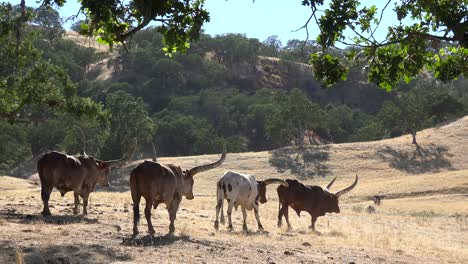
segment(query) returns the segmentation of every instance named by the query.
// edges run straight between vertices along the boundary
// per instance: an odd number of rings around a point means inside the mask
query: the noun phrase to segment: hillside
[[[129,240],[132,226],[132,214],[130,194],[128,190],[128,173],[139,161],[135,161],[126,168],[112,171],[112,187],[108,190],[101,190],[91,195],[91,207],[87,218],[71,215],[72,196],[69,192],[63,199],[55,190],[51,199],[53,217],[45,220],[38,214],[41,210],[40,189],[35,175],[26,180],[4,176],[0,178],[0,263],[12,262],[18,253],[29,263],[92,263],[143,263],[151,259],[159,259],[168,262],[215,263],[229,258],[232,262],[253,263],[352,263],[460,263],[468,261],[468,209],[466,198],[468,191],[468,157],[465,152],[468,141],[468,115],[452,123],[418,132],[419,142],[425,154],[413,157],[415,149],[408,136],[379,141],[321,146],[319,151],[326,152],[328,158],[320,163],[327,172],[324,178],[303,179],[302,181],[323,186],[334,177],[338,176],[333,191],[349,185],[356,173],[361,177],[357,187],[341,200],[341,214],[329,214],[318,219],[317,228],[320,233],[312,233],[307,229],[310,219],[304,212],[301,218],[289,213],[294,230],[290,232],[276,227],[277,199],[275,187],[268,189],[269,202],[260,206],[260,216],[267,232],[258,234],[252,211],[248,213],[248,224],[252,232],[248,234],[241,232],[241,212],[234,210],[233,217],[235,232],[229,233],[222,226],[219,232],[214,232],[215,182],[224,171],[233,170],[256,175],[260,180],[269,177],[293,178],[289,173],[279,173],[267,163],[271,154],[267,152],[229,154],[222,167],[196,175],[193,201],[183,200],[176,223],[176,234],[171,237],[166,236],[168,221],[164,205],[153,211],[153,219],[158,237],[153,240],[143,234],[147,225],[143,217],[140,224],[142,234],[135,240]],[[218,154],[186,157],[163,157],[159,161],[176,163],[186,168],[214,160]],[[384,195],[383,204],[373,213],[367,213],[366,208],[372,204],[368,197],[376,194]]]

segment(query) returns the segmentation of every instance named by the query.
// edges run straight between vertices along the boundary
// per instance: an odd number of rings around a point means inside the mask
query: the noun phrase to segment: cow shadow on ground
[[[430,145],[423,148],[419,145],[416,145],[415,149],[409,150],[408,149],[402,150],[396,149],[386,145],[383,149],[376,150],[376,156],[383,161],[389,163],[390,167],[413,174],[417,174],[431,172],[437,172],[443,169],[453,170],[454,168],[448,158],[452,156],[448,151],[448,148],[442,146]]]
[[[122,261],[131,261],[131,257],[127,254],[117,252],[111,248],[106,247],[102,245],[76,243],[75,241],[73,245],[55,245],[44,247],[39,246],[29,247],[17,247],[11,244],[11,242],[0,242],[0,247],[8,250],[1,254],[0,259],[11,260],[7,263],[19,263],[97,263],[95,262],[104,263],[108,263]],[[5,248],[3,247],[3,243],[7,243]],[[23,261],[18,262],[19,257]]]
[[[197,244],[209,247],[214,245],[212,242],[204,240],[194,239],[189,236],[185,235],[175,236],[177,235],[167,234],[168,235],[156,236],[152,236],[148,235],[136,238],[130,237],[126,238],[122,238],[122,242],[121,245],[129,246],[144,247],[159,247],[173,244],[179,241],[181,242]]]
[[[276,168],[278,172],[282,173],[289,170],[293,174],[301,178],[307,178],[317,176],[324,177],[331,173],[331,172],[325,162],[329,160],[329,146],[325,145],[315,145],[301,148],[299,147],[290,147],[278,149],[271,152],[271,156],[269,160],[270,165]]]
[[[13,222],[20,224],[32,224],[37,222],[41,222],[49,224],[60,225],[65,225],[79,223],[89,224],[93,224],[98,223],[98,219],[95,219],[84,217],[81,215],[54,215],[45,217],[39,214],[26,214],[10,209],[5,210],[0,210],[0,219],[5,219],[6,221]]]

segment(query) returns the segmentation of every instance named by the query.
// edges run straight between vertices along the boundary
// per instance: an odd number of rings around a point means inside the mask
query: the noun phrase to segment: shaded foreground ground
[[[337,190],[350,184],[356,172],[361,179],[355,190],[341,200],[341,214],[326,215],[317,221],[318,234],[307,230],[311,218],[303,212],[300,218],[290,211],[290,219],[294,229],[290,232],[276,226],[278,205],[275,187],[268,189],[269,203],[260,206],[260,216],[267,232],[258,233],[252,212],[248,212],[249,233],[242,233],[241,211],[233,211],[234,232],[229,233],[223,226],[218,233],[213,230],[215,199],[215,182],[224,171],[231,170],[254,174],[260,179],[270,177],[293,178],[288,172],[278,173],[268,162],[270,152],[231,154],[220,168],[197,175],[195,181],[195,200],[182,202],[176,222],[176,234],[168,237],[168,215],[163,206],[152,213],[157,235],[155,239],[145,236],[146,222],[143,216],[140,225],[141,235],[134,240],[130,239],[132,231],[132,207],[128,184],[128,172],[136,163],[112,173],[113,188],[92,193],[88,218],[72,215],[72,193],[63,198],[55,191],[51,198],[52,218],[41,218],[40,187],[35,176],[25,180],[6,176],[0,177],[0,263],[14,263],[17,254],[22,256],[26,263],[206,263],[232,262],[245,263],[468,263],[468,158],[464,149],[468,144],[468,117],[448,125],[420,132],[418,136],[421,145],[427,152],[426,156],[413,155],[414,150],[409,137],[374,142],[332,145],[326,148],[328,158],[322,162],[328,171],[326,178],[303,179],[303,181],[323,186],[335,176],[339,176],[332,190]],[[174,162],[186,168],[217,159],[217,154],[193,157],[163,158],[162,162]],[[375,213],[368,213],[366,209],[372,203],[369,198],[376,194],[385,196],[383,204],[375,209]]]

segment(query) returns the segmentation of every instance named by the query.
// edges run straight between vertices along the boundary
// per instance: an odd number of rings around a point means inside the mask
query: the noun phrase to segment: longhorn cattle
[[[225,198],[228,202],[228,208],[227,212],[228,218],[228,229],[231,230],[233,229],[231,218],[232,208],[236,207],[236,211],[240,204],[243,215],[243,230],[247,231],[246,219],[247,215],[246,210],[250,210],[254,209],[255,216],[258,224],[258,229],[262,231],[263,227],[260,221],[259,216],[258,202],[262,203],[262,204],[267,202],[266,195],[266,186],[273,183],[279,183],[287,187],[288,185],[285,181],[273,178],[262,181],[257,181],[254,176],[241,174],[236,172],[227,172],[217,181],[217,195],[216,218],[214,226],[217,231],[219,227],[218,217],[221,210],[221,223],[224,224],[223,203]]]
[[[175,221],[178,208],[183,196],[190,200],[194,198],[193,193],[194,175],[201,172],[218,167],[223,163],[226,157],[226,153],[224,149],[220,159],[216,162],[209,164],[195,167],[189,170],[182,171],[181,167],[171,164],[166,165],[150,161],[145,161],[138,165],[130,174],[130,185],[133,204],[134,222],[133,233],[133,237],[138,236],[139,209],[139,205],[142,195],[146,200],[145,215],[148,225],[148,231],[150,235],[154,235],[155,231],[151,222],[151,207],[154,205],[155,210],[160,203],[165,203],[169,214],[170,223],[169,232],[172,233],[175,231],[174,221]]]
[[[73,156],[63,153],[55,151],[50,151],[42,156],[38,161],[37,168],[41,184],[41,196],[43,203],[43,209],[42,213],[45,217],[51,215],[48,204],[51,193],[54,187],[60,191],[62,197],[69,191],[74,191],[74,214],[78,214],[79,196],[83,198],[83,215],[87,215],[87,207],[89,194],[94,190],[97,184],[105,186],[109,186],[108,174],[111,166],[122,160],[104,161],[99,160],[87,155],[82,151],[83,155]]]
[[[311,216],[311,224],[310,228],[315,231],[315,223],[318,217],[326,214],[324,213],[340,213],[340,211],[338,203],[339,197],[352,190],[357,185],[358,179],[357,174],[354,183],[350,186],[338,192],[334,193],[330,192],[329,190],[336,179],[335,177],[327,186],[325,190],[318,186],[307,186],[295,180],[286,180],[290,187],[280,186],[277,189],[280,206],[278,216],[278,227],[281,227],[282,223],[282,216],[284,215],[288,226],[288,230],[290,230],[291,226],[289,222],[288,207],[293,208],[300,217],[300,211],[307,211]]]

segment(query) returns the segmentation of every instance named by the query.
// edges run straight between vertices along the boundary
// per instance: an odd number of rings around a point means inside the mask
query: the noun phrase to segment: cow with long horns
[[[90,193],[94,191],[97,184],[104,186],[109,186],[109,182],[108,175],[111,167],[124,159],[104,161],[95,158],[84,153],[84,155],[74,156],[55,151],[50,151],[42,156],[38,161],[37,168],[41,184],[41,196],[43,203],[43,209],[42,213],[45,217],[51,215],[48,202],[52,191],[54,187],[60,191],[62,198],[68,191],[73,191],[74,195],[74,214],[78,214],[79,196],[81,196],[83,203],[83,215],[87,214],[88,197]]]
[[[190,200],[194,199],[193,191],[194,175],[198,173],[218,167],[223,163],[226,157],[226,152],[224,148],[221,158],[217,161],[213,163],[192,168],[184,171],[178,166],[171,164],[166,165],[151,161],[145,161],[138,165],[130,174],[130,182],[131,194],[133,202],[134,223],[133,232],[134,238],[139,234],[138,225],[140,216],[139,211],[139,204],[142,196],[146,200],[145,215],[147,221],[149,234],[153,236],[155,232],[151,220],[151,210],[153,206],[155,210],[160,203],[166,204],[170,221],[169,232],[173,233],[175,230],[174,222],[176,218],[176,214],[183,196]]]
[[[62,197],[69,191],[74,191],[74,215],[78,214],[79,210],[79,197],[81,196],[83,200],[83,215],[87,215],[87,209],[89,194],[94,191],[97,184],[108,187],[109,183],[108,175],[111,167],[116,165],[126,158],[115,160],[102,161],[86,154],[85,149],[85,144],[86,140],[83,131],[79,126],[74,126],[79,129],[82,135],[83,145],[79,155],[75,156],[56,151],[51,151],[45,154],[38,160],[37,169],[41,184],[41,198],[43,202],[43,209],[42,213],[45,217],[51,215],[48,202],[52,191],[54,187],[60,191]]]
[[[233,230],[231,215],[233,206],[237,209],[240,205],[241,207],[243,215],[243,230],[247,231],[246,219],[247,215],[246,210],[250,210],[254,209],[255,216],[258,224],[258,229],[262,231],[263,227],[260,221],[259,214],[259,202],[263,204],[267,202],[266,193],[266,186],[273,183],[278,183],[286,188],[289,185],[283,180],[272,178],[261,181],[257,181],[254,176],[242,174],[235,172],[227,172],[217,181],[217,194],[216,217],[214,225],[216,231],[219,227],[218,216],[221,211],[221,224],[224,224],[223,203],[225,198],[228,202],[228,207],[227,211],[228,221],[228,229]]]
[[[339,197],[351,191],[357,185],[358,179],[357,174],[354,183],[350,186],[342,190],[335,193],[331,192],[330,189],[336,179],[336,177],[328,184],[325,190],[318,186],[307,186],[295,180],[286,180],[289,186],[290,187],[280,186],[277,189],[279,200],[278,227],[281,227],[282,223],[282,218],[284,215],[288,226],[288,230],[290,230],[291,226],[289,222],[288,207],[293,208],[300,217],[300,211],[307,211],[311,216],[311,224],[310,228],[315,231],[315,223],[318,217],[326,214],[324,213],[340,213],[339,204]]]

